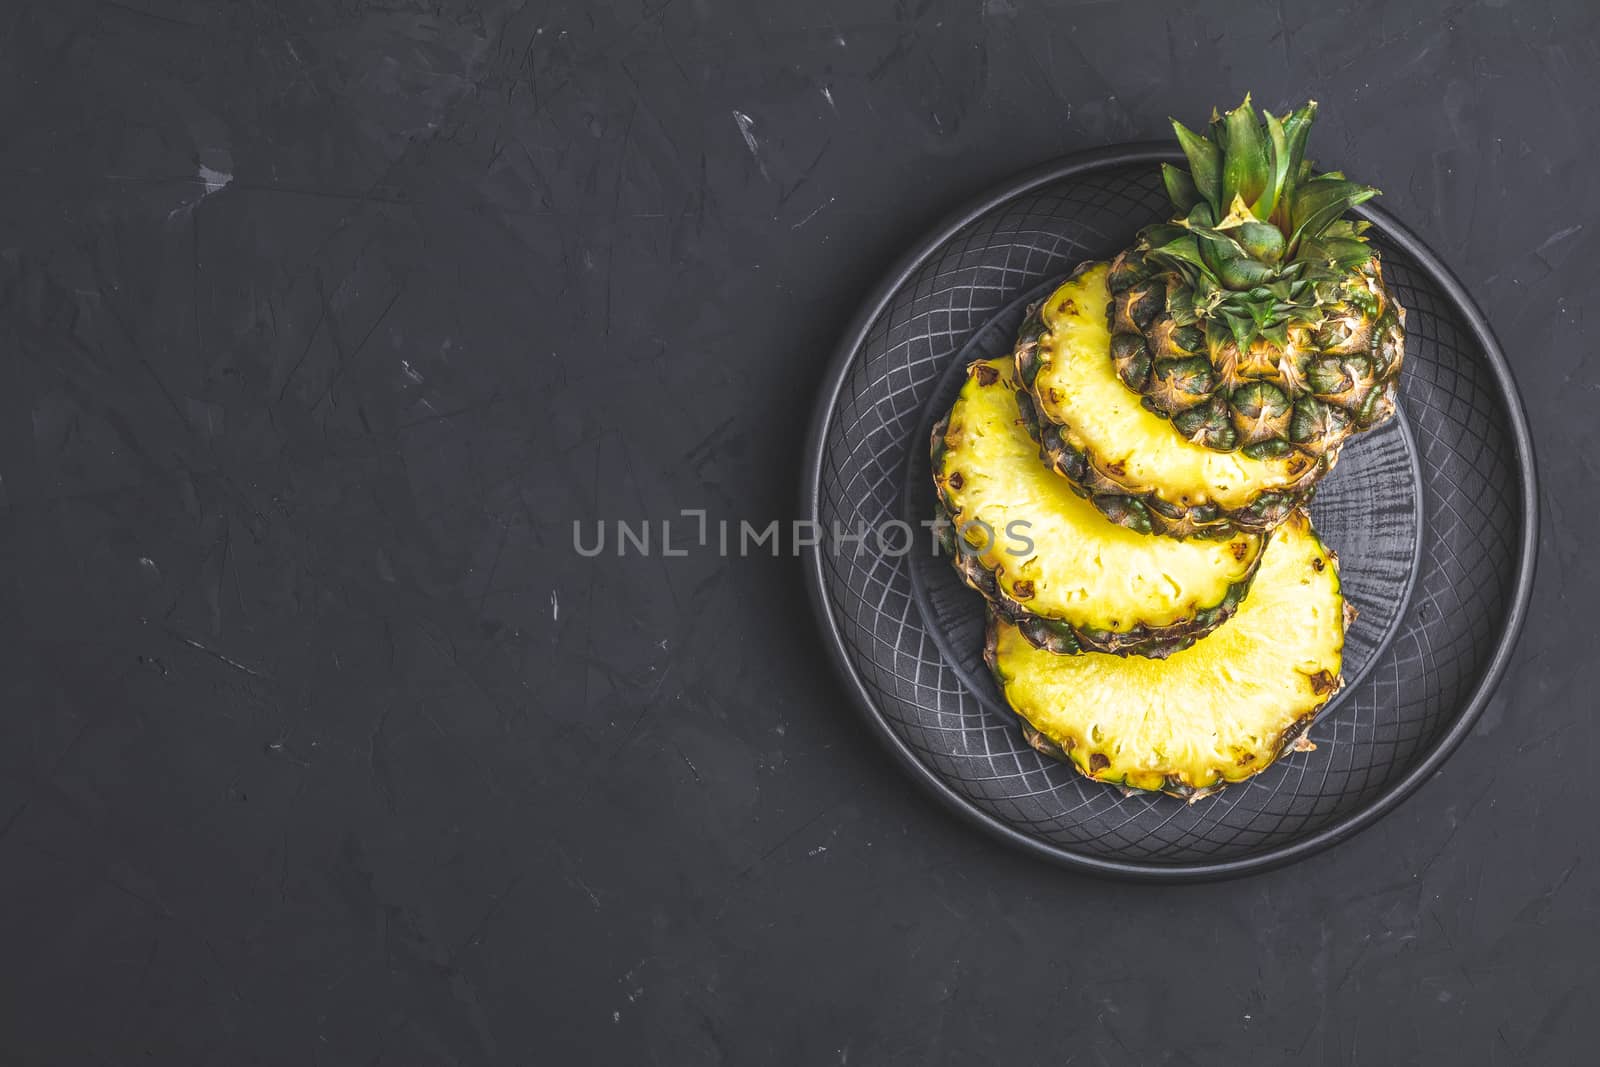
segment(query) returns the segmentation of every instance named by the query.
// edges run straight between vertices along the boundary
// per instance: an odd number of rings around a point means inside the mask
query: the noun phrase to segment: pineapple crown
[[[1317,107],[1315,100],[1281,117],[1253,110],[1248,93],[1240,106],[1220,116],[1214,110],[1208,135],[1202,137],[1173,119],[1175,133],[1189,163],[1189,171],[1163,163],[1164,186],[1178,213],[1170,222],[1147,227],[1141,233],[1146,259],[1180,274],[1190,291],[1176,294],[1174,316],[1228,330],[1243,349],[1261,336],[1283,348],[1291,323],[1316,321],[1321,307],[1335,298],[1335,288],[1374,256],[1364,235],[1369,223],[1343,218],[1346,211],[1378,194],[1377,189],[1347,180],[1341,172],[1314,173],[1304,150]]]

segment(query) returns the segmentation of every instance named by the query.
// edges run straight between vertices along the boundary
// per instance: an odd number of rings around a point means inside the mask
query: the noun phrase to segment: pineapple
[[[1239,532],[1224,540],[1176,540],[1149,537],[1109,522],[1039,460],[1038,449],[1019,410],[1010,357],[973,363],[951,411],[934,429],[931,442],[932,469],[938,494],[952,523],[955,565],[968,583],[986,597],[1019,638],[1051,653],[1095,652],[1163,657],[1186,647],[1233,615],[1261,559],[1263,535]]]
[[[1173,122],[1190,170],[1163,165],[1164,181],[1176,213],[1171,222],[1147,227],[1111,266],[1110,359],[1120,379],[1154,412],[1170,419],[1184,438],[1211,449],[1262,459],[1301,456],[1322,471],[1348,437],[1391,418],[1404,351],[1404,311],[1385,286],[1379,259],[1364,235],[1368,223],[1345,219],[1345,211],[1377,194],[1377,190],[1348,180],[1339,172],[1314,173],[1303,153],[1316,109],[1314,101],[1280,119],[1265,111],[1258,117],[1247,96],[1239,108],[1213,118],[1209,138]]]
[[[1131,789],[1157,791],[1193,800],[1260,772],[1298,742],[1316,714],[1340,686],[1341,655],[1347,618],[1334,556],[1322,546],[1303,511],[1296,511],[1271,535],[1250,593],[1234,616],[1203,641],[1162,661],[1101,655],[1055,656],[1034,648],[1011,622],[992,614],[985,657],[1008,702],[1024,721],[1027,739],[1040,751],[1067,760],[1086,777]]]
[[[1231,538],[1242,530],[1265,531],[1284,519],[1306,498],[1324,466],[1299,453],[1255,458],[1243,452],[1219,452],[1174,433],[1170,422],[1149,410],[1120,382],[1106,354],[1111,343],[1106,314],[1111,303],[1106,263],[1085,263],[1048,298],[1033,309],[1021,329],[1015,355],[1017,378],[1027,389],[1018,395],[1019,405],[1037,427],[1041,456],[1110,520],[1136,531],[1176,537]]]

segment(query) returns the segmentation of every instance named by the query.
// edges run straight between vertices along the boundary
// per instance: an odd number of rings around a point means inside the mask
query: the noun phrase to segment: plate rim
[[[1227,860],[1168,864],[1094,857],[1028,835],[968,800],[916,756],[887,721],[846,652],[845,640],[827,604],[821,545],[807,544],[800,549],[808,598],[836,672],[844,680],[852,702],[878,738],[914,780],[967,823],[1033,855],[1072,870],[1132,880],[1167,883],[1209,881],[1263,872],[1303,859],[1351,838],[1394,810],[1436,772],[1472,730],[1505,675],[1526,619],[1536,571],[1539,517],[1536,462],[1523,399],[1492,327],[1461,281],[1413,231],[1369,202],[1356,210],[1417,262],[1456,306],[1484,353],[1505,401],[1520,484],[1522,511],[1515,585],[1506,620],[1487,665],[1454,722],[1410,771],[1359,809],[1297,841],[1256,854]],[[850,321],[825,368],[810,415],[802,458],[799,515],[815,523],[820,503],[824,442],[853,358],[876,320],[911,274],[960,229],[990,211],[1041,186],[1099,168],[1181,161],[1181,154],[1161,141],[1109,145],[1069,154],[1026,169],[973,198],[934,225],[927,236],[896,260]]]

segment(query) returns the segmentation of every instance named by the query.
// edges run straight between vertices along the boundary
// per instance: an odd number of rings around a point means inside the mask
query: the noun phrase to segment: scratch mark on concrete
[[[818,205],[810,212],[791,227],[792,230],[798,230],[818,214],[826,206],[834,202],[835,197],[829,197],[827,201]]]
[[[1574,236],[1583,230],[1584,225],[1580,223],[1559,230],[1553,233],[1542,242],[1535,251],[1534,255],[1552,269],[1557,266],[1546,257],[1545,253],[1562,242]]]
[[[756,162],[763,179],[770,182],[770,177],[760,154],[758,140],[753,132],[753,121],[748,115],[737,109],[732,109],[732,115],[733,119],[752,157]]]
[[[203,653],[234,669],[247,675],[265,681],[271,681],[270,676],[254,669],[224,654],[214,650],[194,639],[175,632],[169,631],[171,635],[185,645]]]
[[[679,746],[674,743],[674,747],[681,760],[687,766],[696,782],[704,785],[704,781],[697,767],[689,758]]]

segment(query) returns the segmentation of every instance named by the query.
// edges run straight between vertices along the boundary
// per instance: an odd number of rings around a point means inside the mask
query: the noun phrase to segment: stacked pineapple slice
[[[1352,613],[1341,596],[1336,558],[1319,542],[1304,505],[1349,438],[1392,417],[1404,349],[1403,310],[1385,287],[1377,255],[1346,210],[1377,192],[1334,173],[1314,173],[1303,155],[1314,103],[1281,118],[1255,112],[1248,98],[1201,136],[1174,122],[1190,169],[1163,168],[1175,217],[1146,231],[1111,263],[1086,263],[1026,317],[1013,357],[976,362],[930,444],[934,482],[955,535],[954,565],[991,606],[985,658],[1032,744],[1098,781],[1196,799],[1259,772],[1295,744],[1338,687],[1345,628]]]

